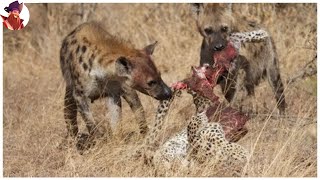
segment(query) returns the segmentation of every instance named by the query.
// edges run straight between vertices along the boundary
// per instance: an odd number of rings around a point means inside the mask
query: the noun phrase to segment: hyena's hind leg
[[[284,91],[284,86],[281,79],[280,72],[278,65],[278,59],[276,51],[274,47],[272,39],[270,39],[269,46],[270,46],[269,49],[273,51],[272,55],[268,61],[269,62],[266,69],[268,80],[269,83],[272,88],[277,102],[277,106],[279,110],[279,113],[283,115],[285,112],[286,105]]]
[[[91,99],[83,95],[80,90],[76,90],[73,92],[73,96],[76,102],[77,106],[78,109],[84,121],[88,130],[89,134],[84,133],[78,134],[77,138],[77,142],[76,146],[80,154],[83,154],[84,151],[95,145],[95,143],[94,139],[96,138],[100,139],[105,135],[98,128],[95,123],[92,112],[91,112],[89,104],[91,103]]]
[[[77,104],[78,109],[82,117],[85,122],[87,128],[90,135],[92,136],[96,134],[98,135],[99,133],[96,127],[96,125],[93,116],[92,112],[91,112],[89,104],[91,103],[91,99],[88,99],[90,98],[84,96],[84,95],[76,91],[73,94]]]
[[[276,100],[277,102],[277,106],[279,110],[280,114],[285,114],[286,102],[285,103],[284,87],[280,76],[279,69],[275,67],[268,67],[267,72],[268,79],[271,86],[275,95]]]
[[[65,137],[62,141],[58,146],[58,149],[63,149],[68,148],[71,143],[77,138],[78,131],[79,131],[77,123],[77,107],[76,102],[73,96],[73,90],[72,86],[67,86],[66,89],[64,100],[64,118],[66,123],[67,129],[67,133]]]
[[[73,138],[75,138],[76,137],[78,133],[77,116],[77,105],[75,100],[73,96],[73,88],[69,86],[67,86],[66,89],[64,101],[64,115],[65,121],[67,125],[67,134]]]

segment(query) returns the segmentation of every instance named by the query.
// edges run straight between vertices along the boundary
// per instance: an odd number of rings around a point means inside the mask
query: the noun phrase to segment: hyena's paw
[[[102,139],[107,138],[105,137],[108,133],[103,132],[101,129],[96,129],[93,134],[93,136],[92,134],[93,138],[101,140]]]
[[[95,142],[93,141],[93,137],[88,134],[84,133],[79,133],[76,139],[76,147],[79,152],[81,155],[86,151],[88,150],[95,145]]]

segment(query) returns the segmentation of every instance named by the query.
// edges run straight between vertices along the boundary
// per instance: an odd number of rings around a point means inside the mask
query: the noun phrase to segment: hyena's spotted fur
[[[254,87],[259,84],[260,80],[265,77],[267,77],[270,85],[272,88],[278,103],[277,106],[282,115],[285,111],[286,105],[284,93],[284,87],[280,75],[278,64],[278,57],[272,37],[268,37],[264,42],[249,43],[242,47],[240,51],[240,56],[235,60],[236,68],[228,72],[220,79],[219,83],[224,91],[226,99],[230,102],[233,98],[236,90],[236,85],[237,73],[239,69],[243,69],[246,73],[244,81],[244,85],[249,95],[254,95]],[[203,37],[200,55],[200,65],[207,63],[211,65],[214,63],[213,58],[213,52],[223,50],[229,40],[231,33],[242,32],[248,32],[259,29],[262,27],[251,21],[247,21],[246,18],[238,16],[233,16],[232,11],[232,6],[229,4],[193,4],[193,9],[195,16],[198,30]]]
[[[65,103],[64,114],[67,125],[69,135],[75,138],[78,132],[77,119],[77,112],[79,111],[85,123],[90,135],[101,135],[101,132],[97,131],[96,125],[93,119],[93,116],[90,110],[90,103],[99,98],[107,97],[106,103],[111,116],[111,125],[113,129],[121,117],[121,96],[127,101],[135,115],[140,127],[140,133],[145,134],[148,129],[142,105],[138,97],[136,90],[160,100],[164,100],[170,98],[172,93],[170,89],[163,81],[153,61],[151,56],[155,46],[155,43],[145,47],[143,50],[137,50],[129,43],[118,39],[111,35],[106,31],[97,23],[92,22],[83,24],[79,26],[68,35],[67,35],[63,41],[60,53],[60,58],[61,68],[66,84]]]

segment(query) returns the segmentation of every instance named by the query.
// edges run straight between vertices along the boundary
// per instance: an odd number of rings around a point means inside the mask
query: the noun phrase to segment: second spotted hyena
[[[111,127],[114,128],[121,115],[121,96],[127,101],[135,115],[140,127],[140,133],[144,135],[148,130],[143,109],[136,90],[159,100],[163,100],[171,98],[172,94],[171,90],[163,81],[158,70],[155,65],[151,56],[155,47],[156,43],[147,46],[141,50],[137,50],[129,43],[112,36],[97,23],[91,22],[79,26],[64,38],[60,52],[60,60],[62,73],[66,83],[66,88],[64,106],[64,116],[67,124],[68,134],[75,138],[78,132],[77,117],[77,112],[79,111],[85,123],[90,135],[102,135],[97,128],[89,105],[96,99],[106,97],[106,103],[111,116]]]
[[[239,69],[243,69],[245,73],[244,85],[249,95],[254,95],[254,86],[258,85],[262,78],[267,77],[270,85],[272,87],[277,103],[278,109],[282,115],[285,111],[286,105],[283,84],[280,75],[278,64],[278,57],[272,37],[268,37],[264,42],[249,43],[245,44],[240,50],[240,54],[235,61],[235,67],[224,74],[219,82],[225,94],[226,100],[231,101],[234,96],[236,89],[236,85],[237,73]],[[192,8],[195,15],[198,30],[203,37],[200,55],[200,65],[207,63],[211,65],[214,63],[213,56],[214,52],[223,50],[226,46],[229,39],[229,34],[237,32],[248,32],[262,28],[261,26],[251,21],[249,21],[244,17],[235,14],[232,10],[232,6],[229,4],[193,4]]]

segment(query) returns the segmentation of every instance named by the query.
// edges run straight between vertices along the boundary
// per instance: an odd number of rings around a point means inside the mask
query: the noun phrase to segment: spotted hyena
[[[226,99],[230,102],[233,98],[236,90],[236,83],[238,70],[242,69],[245,71],[244,86],[246,88],[248,95],[254,95],[254,87],[259,84],[260,80],[267,76],[270,85],[272,88],[278,103],[277,106],[282,115],[285,111],[286,105],[284,93],[284,87],[281,78],[278,65],[278,57],[272,37],[268,37],[264,42],[248,43],[243,46],[240,51],[240,55],[234,60],[235,67],[230,69],[220,78],[219,83],[225,94]],[[195,15],[198,30],[203,38],[200,55],[200,65],[207,63],[211,65],[214,65],[213,55],[215,52],[223,50],[227,46],[229,39],[231,33],[242,32],[247,32],[259,29],[265,29],[256,23],[248,20],[244,17],[236,15],[232,12],[232,6],[229,4],[193,4],[192,8]]]
[[[136,91],[137,90],[158,100],[163,100],[171,98],[172,94],[171,90],[163,81],[158,70],[155,65],[151,56],[156,45],[156,43],[147,46],[141,50],[137,50],[129,43],[119,39],[106,32],[98,23],[92,22],[80,25],[64,38],[60,52],[60,60],[62,73],[66,83],[66,89],[64,101],[64,116],[67,124],[68,134],[72,137],[76,137],[78,132],[77,119],[77,112],[79,111],[85,123],[89,133],[89,136],[102,134],[96,127],[92,113],[89,106],[97,99],[105,97],[108,110],[111,116],[111,127],[114,129],[121,114],[121,96],[125,99],[130,106],[135,115],[135,117],[139,124],[141,134],[145,135],[148,129],[142,105]]]

